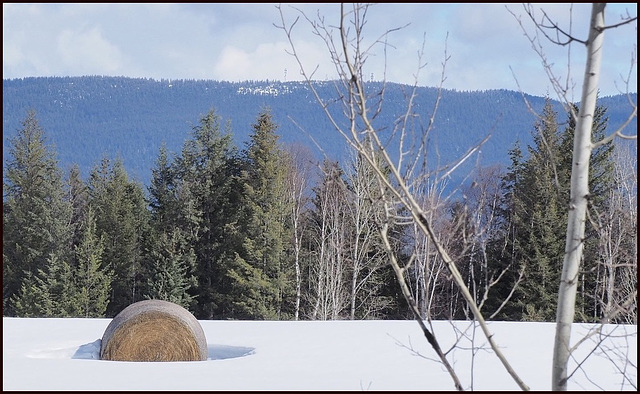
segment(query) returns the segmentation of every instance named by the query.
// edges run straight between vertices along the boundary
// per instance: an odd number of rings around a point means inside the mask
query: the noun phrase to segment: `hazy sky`
[[[285,33],[273,25],[280,24],[280,15],[275,4],[126,4],[45,4],[3,3],[3,79],[37,76],[66,76],[99,75],[173,79],[256,80],[300,80],[299,66],[286,51],[289,47]],[[554,96],[538,55],[533,50],[512,12],[521,16],[529,32],[535,34],[521,4],[382,4],[370,7],[364,32],[365,44],[369,44],[387,30],[410,24],[388,36],[386,81],[414,84],[418,63],[418,53],[424,41],[424,67],[418,76],[418,85],[436,86],[440,81],[446,45],[447,56],[445,88],[463,90],[505,89],[518,90],[518,84],[527,93]],[[624,82],[637,55],[637,22],[620,28],[606,31],[601,87],[602,96],[627,91]],[[307,70],[320,66],[314,79],[335,79],[335,71],[321,39],[311,33],[311,27],[302,17],[293,31],[296,47]],[[575,88],[575,100],[579,99],[585,55],[584,45],[572,45],[570,50],[544,42],[545,55],[554,65],[554,74],[567,79],[567,60],[571,59],[569,81]],[[542,8],[567,30],[571,29],[577,37],[586,38],[591,4],[574,4],[570,24],[570,4],[535,4],[538,16]],[[320,12],[329,24],[336,25],[340,4],[307,3],[294,5],[312,17]],[[365,75],[379,81],[384,77],[384,54],[381,45],[375,47],[365,66]],[[622,14],[637,15],[637,3],[607,5],[605,21],[609,24],[619,22]],[[292,23],[299,12],[285,4],[283,10],[288,23]],[[634,62],[629,91],[637,92],[636,66]]]

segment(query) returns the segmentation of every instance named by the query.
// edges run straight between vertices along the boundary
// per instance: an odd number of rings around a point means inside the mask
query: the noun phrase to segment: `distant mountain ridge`
[[[29,109],[33,109],[50,142],[54,144],[62,169],[67,171],[73,163],[79,164],[83,178],[105,156],[111,158],[121,157],[130,176],[147,185],[162,142],[166,143],[170,152],[179,153],[193,126],[213,107],[224,122],[230,120],[235,144],[242,150],[262,107],[269,107],[275,121],[279,126],[280,141],[285,144],[300,143],[308,146],[320,156],[312,141],[311,136],[333,160],[342,160],[347,151],[345,141],[331,126],[305,83],[299,82],[257,81],[233,82],[194,80],[158,80],[139,78],[87,76],[83,77],[40,77],[3,80],[3,156],[8,154],[9,139],[16,134]],[[507,153],[519,139],[523,148],[530,143],[535,119],[525,104],[521,93],[507,90],[465,91],[444,90],[432,132],[429,136],[430,153],[442,163],[452,162],[490,133],[490,140],[481,148],[480,164],[508,164]],[[411,86],[387,83],[382,113],[375,119],[375,126],[388,133],[392,130],[397,119],[406,110],[406,99],[411,90]],[[607,106],[610,128],[621,126],[630,111],[626,95],[601,97],[598,103]],[[437,96],[437,89],[430,87],[418,87],[415,108],[420,111],[422,128],[426,126]],[[315,83],[322,98],[329,100],[336,95],[331,81]],[[534,110],[541,111],[545,98],[525,95]],[[373,96],[382,86],[381,82],[367,84]],[[559,121],[566,121],[566,115],[556,101]],[[627,127],[628,134],[637,133],[637,121]],[[631,96],[637,103],[637,93]]]

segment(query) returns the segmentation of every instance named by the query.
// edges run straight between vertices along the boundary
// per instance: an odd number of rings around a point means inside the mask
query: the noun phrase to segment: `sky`
[[[415,321],[199,321],[207,339],[208,357],[206,361],[152,363],[107,361],[98,359],[101,339],[111,319],[3,318],[3,390],[325,390],[357,391],[370,390],[420,390],[431,391],[454,390],[453,381],[435,355]],[[568,382],[569,390],[637,391],[637,325],[609,326],[603,330],[611,336],[590,338],[574,353],[576,361],[570,364],[570,372],[581,361],[581,367]],[[466,390],[519,390],[517,386],[491,351],[478,328],[474,331],[470,322],[434,321],[432,329]],[[555,323],[489,322],[489,329],[515,371],[532,390],[550,390],[552,349]],[[589,326],[574,323],[572,343],[582,338]],[[601,347],[592,353],[595,343],[601,339]],[[621,369],[626,369],[627,382],[622,378]]]
[[[101,75],[164,79],[208,79],[228,81],[261,80],[301,80],[300,66],[287,52],[290,48],[284,30],[277,28],[282,22],[276,3],[112,4],[3,3],[3,79],[43,76],[68,76]],[[374,45],[366,62],[364,73],[369,79],[427,86],[439,86],[443,73],[442,64],[447,57],[443,88],[462,90],[510,89],[541,96],[553,93],[539,56],[532,48],[518,22],[519,17],[529,34],[536,34],[521,4],[429,4],[397,4],[383,3],[371,7],[367,13],[363,44],[366,48],[386,31],[393,30],[387,37],[388,46]],[[601,83],[601,96],[636,91],[637,22],[606,31]],[[302,16],[291,33],[304,67],[309,72],[318,67],[313,79],[334,79],[336,75],[327,50],[319,36],[312,34],[310,25]],[[559,47],[543,41],[545,55],[553,65],[553,73],[569,86],[575,99],[579,99],[584,63],[584,46]],[[567,30],[585,39],[590,15],[590,4],[535,4],[535,13],[539,18],[542,9]],[[302,13],[313,19],[319,12],[332,27],[338,23],[339,4],[322,3],[282,4],[285,21],[290,25]],[[619,22],[622,15],[637,16],[637,3],[607,5],[605,21],[610,25]],[[424,52],[420,62],[417,54],[424,45]],[[629,90],[623,80],[630,76]]]

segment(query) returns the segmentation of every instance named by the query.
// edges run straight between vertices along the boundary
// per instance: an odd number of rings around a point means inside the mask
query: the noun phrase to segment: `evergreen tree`
[[[156,236],[153,249],[149,251],[146,258],[148,262],[145,270],[146,284],[144,297],[148,299],[159,299],[175,303],[182,306],[186,309],[191,310],[195,299],[188,291],[197,284],[197,279],[193,273],[196,260],[195,252],[190,246],[179,228],[161,232]]]
[[[53,304],[46,285],[42,279],[33,275],[30,273],[26,273],[20,287],[19,291],[15,293],[7,303],[16,316],[28,318],[35,317],[51,317],[53,314]]]
[[[287,203],[285,183],[288,177],[287,171],[291,168],[286,164],[287,157],[285,151],[278,145],[277,126],[267,108],[260,113],[250,136],[250,141],[243,157],[243,170],[239,179],[242,192],[241,214],[237,232],[240,248],[234,256],[229,274],[233,282],[233,302],[236,313],[247,318],[270,319],[279,319],[288,318],[294,310],[293,299],[293,266],[286,252],[289,246],[288,242],[293,237],[291,228],[287,226],[291,208]]]
[[[144,260],[144,273],[146,280],[146,286],[144,292],[144,297],[150,299],[160,299],[176,303],[189,310],[193,309],[194,297],[190,292],[197,284],[197,279],[194,273],[196,265],[196,257],[193,246],[197,238],[199,223],[198,218],[189,214],[187,207],[194,204],[192,197],[180,192],[181,188],[175,175],[175,169],[170,163],[166,147],[163,143],[155,167],[152,171],[152,180],[149,189],[149,205],[151,210],[150,235],[147,240],[147,245]]]
[[[72,166],[69,174],[68,185],[68,194],[67,198],[72,208],[72,215],[71,222],[73,226],[74,233],[73,238],[73,245],[78,245],[82,236],[81,229],[81,223],[85,222],[85,217],[87,212],[89,196],[88,193],[88,188],[84,181],[81,178],[79,166],[76,164]]]
[[[528,147],[529,158],[524,161],[518,145],[510,151],[512,164],[502,181],[504,195],[500,210],[501,222],[500,236],[491,242],[489,249],[493,254],[491,271],[496,272],[508,270],[502,281],[495,286],[492,299],[486,306],[491,309],[503,307],[498,317],[510,320],[554,321],[555,313],[555,302],[564,251],[564,233],[566,225],[566,198],[565,175],[558,129],[557,116],[551,105],[551,101],[547,99],[541,116],[534,126],[534,145]],[[522,281],[517,281],[523,273]],[[505,305],[507,297],[511,297]]]
[[[159,156],[152,171],[152,176],[151,183],[149,187],[149,205],[151,212],[151,219],[155,222],[165,225],[170,224],[175,225],[177,221],[176,192],[176,178],[170,161],[168,155],[166,144],[164,142],[160,148]]]
[[[167,147],[163,145],[160,149],[159,157],[156,162],[156,166],[152,171],[152,179],[149,188],[149,205],[151,216],[151,225],[157,230],[165,230],[180,229],[190,244],[195,245],[199,236],[202,220],[201,204],[191,189],[194,184],[189,178],[195,176],[184,168],[178,160],[174,163],[169,162]]]
[[[605,203],[608,193],[612,187],[613,179],[614,163],[612,159],[614,148],[614,144],[611,142],[595,148],[592,153],[590,161],[589,184],[592,206],[600,206]],[[570,170],[576,122],[573,116],[569,113],[566,127],[564,132],[561,137],[560,146],[560,151],[564,154],[562,162],[569,166],[567,170],[570,175]],[[604,139],[609,118],[606,114],[607,108],[599,104],[595,111],[592,129],[592,139],[594,143],[598,142]],[[579,109],[578,104],[573,104],[573,110],[578,113]]]
[[[221,118],[212,108],[192,130],[191,138],[186,141],[181,154],[172,166],[175,179],[175,194],[180,214],[177,224],[192,245],[196,255],[198,283],[196,318],[207,319],[224,316],[229,305],[230,283],[224,279],[226,270],[224,253],[233,256],[233,233],[227,227],[235,218],[238,208],[230,202],[238,192],[233,182],[237,166],[235,148],[232,143],[229,123],[224,133],[221,129]]]
[[[589,321],[597,321],[602,315],[600,308],[602,304],[598,296],[598,277],[604,275],[602,271],[604,266],[599,263],[597,229],[593,227],[593,220],[587,220],[586,224],[582,267],[580,277],[579,293],[576,303],[576,320]],[[597,218],[601,212],[607,210],[611,188],[615,182],[613,173],[615,165],[613,158],[614,144],[611,142],[593,149],[590,159],[589,174],[589,210],[592,218]],[[571,168],[573,143],[576,124],[574,117],[569,114],[567,127],[562,137],[561,150],[568,155],[564,160],[567,164],[567,172],[570,176]],[[592,139],[595,143],[604,139],[608,120],[605,107],[598,105],[595,110],[592,128]],[[573,110],[578,113],[578,105],[573,104]]]
[[[104,239],[103,263],[113,271],[113,277],[110,301],[107,310],[107,316],[114,316],[130,304],[142,299],[139,288],[142,281],[140,270],[140,264],[143,251],[143,241],[146,236],[148,229],[149,214],[142,186],[136,182],[129,181],[126,171],[121,161],[117,159],[112,166],[109,159],[104,158],[92,171],[89,182],[90,207],[96,211],[96,228],[97,236]]]
[[[498,275],[504,272],[501,279],[493,287],[485,305],[486,316],[497,313],[496,318],[500,320],[517,320],[522,316],[514,302],[508,302],[513,288],[517,284],[523,267],[520,263],[522,259],[521,239],[518,232],[520,228],[517,224],[523,221],[522,216],[525,211],[522,200],[516,196],[516,188],[521,185],[525,170],[525,164],[519,140],[509,152],[511,163],[506,173],[501,180],[502,198],[497,211],[499,232],[493,239],[489,240],[488,253],[491,264],[490,270]]]
[[[46,144],[45,135],[39,124],[34,111],[29,111],[21,129],[15,137],[10,140],[10,154],[5,164],[3,184],[3,310],[5,315],[13,315],[16,311],[8,301],[23,288],[22,283],[26,277],[35,278],[39,273],[47,271],[47,266],[50,259],[57,261],[69,261],[71,254],[71,208],[69,202],[65,201],[63,181],[54,150]]]
[[[515,285],[510,302],[505,305],[499,317],[504,319],[554,321],[557,292],[561,273],[566,233],[574,129],[575,123],[569,113],[569,121],[563,130],[559,130],[556,114],[547,100],[540,121],[535,125],[534,145],[529,147],[529,156],[525,161],[518,149],[511,151],[512,166],[503,180],[504,199],[501,213],[503,230],[500,237],[492,242],[491,252],[494,257],[496,269],[511,268],[504,281],[496,286],[497,295],[493,307],[504,301]],[[606,145],[593,152],[591,160],[590,187],[594,192],[592,202],[595,212],[602,208],[606,191],[611,185],[612,162],[610,158],[612,146]],[[581,281],[582,291],[577,302],[577,312],[583,314],[577,319],[586,320],[596,315],[595,307],[587,308],[584,302],[595,292],[594,273],[597,263],[596,242],[586,239],[585,244],[585,262]],[[594,118],[594,140],[603,138],[606,125],[605,108],[599,107]],[[519,285],[515,286],[521,270],[525,273]]]
[[[109,300],[111,287],[112,273],[110,269],[104,266],[102,257],[104,250],[104,246],[103,237],[98,237],[96,230],[96,219],[92,208],[89,207],[81,227],[81,239],[78,245],[75,246],[76,264],[75,273],[75,287],[77,290],[77,301],[80,307],[80,317],[104,317]]]
[[[11,298],[11,305],[19,317],[75,317],[80,316],[80,306],[74,279],[74,272],[68,263],[51,254],[47,261],[44,269],[39,269],[35,275],[27,274],[21,285],[20,291]]]
[[[551,321],[555,320],[555,308],[564,251],[568,192],[566,167],[560,147],[560,139],[556,112],[552,109],[551,101],[547,100],[540,119],[535,126],[534,146],[529,147],[529,157],[525,165],[522,182],[516,186],[516,199],[520,200],[521,213],[518,232],[523,249],[519,254],[524,270],[524,279],[514,294],[514,300],[521,314],[520,320]]]

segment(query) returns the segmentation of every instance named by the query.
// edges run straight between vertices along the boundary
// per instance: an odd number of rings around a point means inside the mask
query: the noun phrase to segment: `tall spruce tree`
[[[228,274],[233,281],[233,302],[236,313],[244,318],[269,319],[288,319],[294,312],[293,264],[286,252],[293,235],[288,217],[291,213],[291,207],[287,206],[286,189],[287,172],[290,168],[285,151],[278,144],[277,128],[268,109],[264,109],[259,115],[242,159],[243,169],[239,179],[242,190],[240,216],[237,231],[240,248],[233,257],[231,269]]]
[[[104,264],[113,270],[113,280],[109,304],[106,311],[107,316],[114,316],[131,303],[141,300],[140,285],[142,280],[140,270],[141,257],[143,252],[143,241],[148,229],[148,210],[142,186],[136,182],[130,181],[122,162],[118,159],[112,165],[110,159],[104,158],[100,164],[93,169],[89,181],[90,206],[96,211],[96,228],[97,236],[104,238],[104,249],[103,260]]]
[[[180,193],[181,189],[175,175],[175,169],[170,163],[166,146],[162,144],[156,166],[152,171],[152,180],[149,189],[149,204],[151,211],[150,233],[146,241],[143,271],[146,279],[144,297],[150,299],[159,299],[173,302],[182,306],[189,310],[193,310],[195,300],[191,292],[197,284],[197,279],[194,274],[196,263],[196,257],[193,245],[197,238],[199,223],[198,216],[193,216],[186,207],[195,205],[191,196]]]
[[[151,220],[157,223],[168,224],[175,224],[177,212],[176,203],[176,177],[169,158],[169,154],[165,143],[163,142],[160,148],[158,157],[156,160],[155,166],[152,170],[152,177],[150,185],[148,188],[149,194],[149,207],[151,211]]]
[[[18,293],[25,278],[37,278],[40,274],[48,272],[47,266],[53,261],[70,261],[72,250],[71,206],[65,198],[63,180],[54,149],[47,145],[44,130],[40,127],[35,111],[29,111],[17,135],[10,140],[9,156],[5,162],[3,182],[3,314],[12,316],[17,312],[8,300]]]
[[[151,225],[157,230],[165,230],[180,229],[190,244],[194,245],[198,239],[202,222],[202,214],[201,205],[191,188],[195,185],[190,179],[194,175],[182,166],[185,162],[178,159],[174,162],[170,162],[165,144],[160,149],[159,157],[156,162],[156,166],[152,171],[152,179],[149,188],[149,205],[151,216]]]
[[[599,263],[597,229],[593,226],[594,220],[585,222],[585,237],[583,249],[583,261],[580,274],[578,293],[576,304],[576,321],[597,321],[602,317],[601,302],[598,295],[598,277],[603,275],[604,266]],[[594,149],[590,157],[589,172],[589,211],[592,218],[596,218],[603,212],[607,210],[611,188],[614,184],[614,170],[615,164],[613,159],[614,143],[610,142]],[[561,151],[567,156],[562,159],[566,163],[567,178],[571,173],[572,152],[576,123],[574,117],[568,114],[567,126],[561,140]],[[601,105],[597,105],[594,114],[592,129],[592,140],[597,143],[604,138],[608,121],[606,114],[607,108]],[[573,109],[577,115],[579,109],[579,105],[573,104]],[[567,181],[567,196],[570,190]]]
[[[529,158],[523,162],[514,162],[511,170],[504,181],[508,185],[507,194],[509,199],[508,207],[513,210],[504,221],[507,226],[513,226],[502,234],[508,237],[506,242],[509,246],[510,259],[515,263],[512,272],[524,271],[524,280],[516,287],[511,300],[512,304],[505,310],[510,312],[510,318],[516,320],[553,321],[555,317],[555,303],[564,251],[564,225],[566,221],[566,173],[560,149],[560,135],[558,129],[557,115],[552,106],[551,100],[547,99],[542,114],[534,126],[533,140],[535,145],[528,147]],[[517,238],[513,239],[515,233]]]
[[[520,309],[511,301],[512,291],[517,284],[524,267],[521,263],[523,250],[520,246],[521,242],[518,223],[522,222],[522,216],[525,211],[524,203],[516,193],[517,186],[521,185],[525,170],[525,163],[519,140],[514,145],[508,152],[511,163],[501,181],[502,197],[497,212],[499,230],[495,237],[489,240],[488,251],[491,271],[499,274],[503,272],[502,279],[495,283],[487,300],[485,306],[488,315],[492,315],[496,318],[502,320],[517,320],[521,317]]]
[[[237,190],[232,183],[237,169],[237,153],[231,139],[230,123],[223,131],[220,116],[212,108],[192,130],[190,138],[184,144],[181,155],[177,157],[173,167],[179,216],[177,225],[187,237],[196,254],[196,268],[198,283],[196,317],[203,319],[219,318],[227,315],[229,306],[230,282],[225,280],[225,254],[233,254],[233,235],[227,227],[235,218],[238,207],[231,205]]]
[[[552,110],[551,101],[547,100],[541,117],[535,126],[534,145],[528,147],[529,158],[523,159],[519,148],[511,151],[512,165],[503,180],[502,229],[501,236],[491,243],[491,252],[497,269],[510,268],[510,272],[495,289],[495,302],[488,304],[496,308],[510,296],[509,302],[505,304],[499,318],[514,320],[530,320],[551,321],[555,319],[556,299],[564,250],[571,167],[573,135],[575,124],[571,116],[563,129],[559,126],[556,113]],[[590,188],[595,192],[591,202],[595,213],[604,207],[606,193],[612,182],[611,145],[606,145],[593,152],[591,159]],[[577,303],[578,319],[582,321],[593,319],[597,314],[595,301],[587,305],[595,291],[595,272],[597,268],[596,241],[587,239],[585,243],[585,263],[581,278],[581,290]],[[606,108],[598,107],[594,121],[594,141],[603,138],[606,125]],[[521,269],[524,273],[523,280],[516,286]]]

